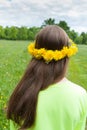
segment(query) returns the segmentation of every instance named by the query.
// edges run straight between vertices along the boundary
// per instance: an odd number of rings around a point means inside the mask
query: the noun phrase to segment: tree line
[[[24,26],[20,27],[12,26],[11,27],[5,26],[7,27],[0,26],[0,39],[13,40],[33,40],[35,39],[35,35],[40,31],[40,29],[47,25],[57,25],[63,28],[71,39],[76,43],[79,44],[87,44],[87,33],[83,32],[80,34],[74,30],[71,30],[66,21],[60,21],[59,23],[55,23],[55,19],[50,18],[45,20],[44,21],[41,27],[29,27],[31,28]]]

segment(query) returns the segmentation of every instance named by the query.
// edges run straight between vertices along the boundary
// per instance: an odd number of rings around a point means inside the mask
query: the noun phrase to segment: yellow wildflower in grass
[[[35,43],[31,43],[28,47],[28,52],[37,59],[39,59],[43,58],[46,62],[50,62],[51,60],[55,60],[56,61],[62,59],[67,56],[69,57],[75,54],[76,54],[76,53],[78,50],[77,46],[75,45],[77,44],[73,44],[75,43],[71,40],[70,39],[71,45],[70,47],[65,46],[65,48],[64,46],[62,50],[48,50],[44,48],[38,49],[35,48]]]

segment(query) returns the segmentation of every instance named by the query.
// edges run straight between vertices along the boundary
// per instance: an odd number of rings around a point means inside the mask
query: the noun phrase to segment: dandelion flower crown
[[[67,56],[67,57],[71,57],[73,55],[77,53],[78,49],[75,43],[70,39],[69,43],[70,42],[71,43],[70,47],[64,46],[62,50],[48,50],[44,48],[39,49],[35,48],[35,43],[33,43],[29,44],[28,48],[28,52],[34,57],[37,59],[41,59],[42,58],[48,63],[53,60],[57,61],[62,59]]]

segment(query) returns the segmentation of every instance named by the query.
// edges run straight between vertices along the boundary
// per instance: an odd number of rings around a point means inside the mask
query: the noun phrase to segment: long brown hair
[[[8,105],[7,114],[7,118],[10,119],[11,119],[17,123],[19,126],[20,124],[20,129],[24,129],[28,128],[32,126],[35,120],[38,95],[39,91],[46,89],[49,85],[57,82],[62,79],[65,75],[66,70],[68,61],[68,58],[66,57],[58,61],[56,61],[52,60],[51,62],[47,64],[43,59],[38,60],[34,58],[32,58],[22,78],[16,87],[11,96]],[[38,48],[44,48],[54,50],[60,50],[64,47],[62,46],[69,46],[69,39],[67,35],[64,30],[59,27],[55,25],[45,26],[38,34],[37,33],[35,47]]]

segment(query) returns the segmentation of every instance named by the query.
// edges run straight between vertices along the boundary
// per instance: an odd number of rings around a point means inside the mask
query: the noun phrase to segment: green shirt
[[[34,125],[30,128],[27,130],[85,130],[86,119],[87,115],[87,94],[85,90],[81,87],[73,83],[68,80],[63,79],[61,82],[57,83],[54,84],[49,86],[48,88],[44,90],[39,92],[38,99],[37,108],[36,119]],[[12,126],[13,127],[9,130],[15,130],[14,127],[13,123],[14,122],[10,121],[10,126]]]

